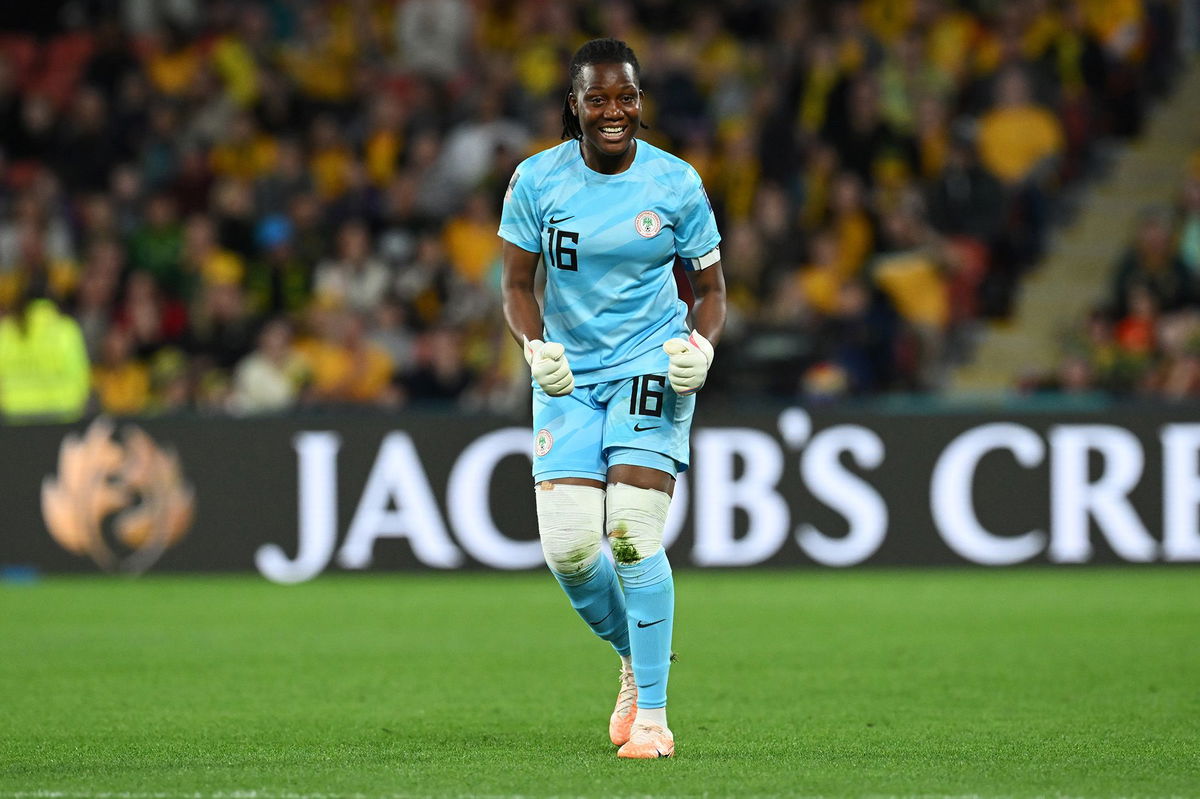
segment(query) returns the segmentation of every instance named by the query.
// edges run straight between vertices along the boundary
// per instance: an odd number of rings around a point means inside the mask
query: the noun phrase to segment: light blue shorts
[[[689,435],[695,404],[695,394],[680,397],[670,387],[664,375],[646,375],[585,386],[577,386],[570,395],[551,398],[535,385],[533,391],[534,459],[532,472],[535,481],[567,477],[591,478],[605,482],[609,466],[621,464],[643,466],[674,474],[686,470],[689,462]]]

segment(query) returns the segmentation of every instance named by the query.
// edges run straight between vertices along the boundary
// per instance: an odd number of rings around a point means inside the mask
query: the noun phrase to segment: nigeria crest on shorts
[[[656,236],[661,229],[661,219],[654,211],[646,210],[635,216],[635,227],[639,235],[645,238],[650,238]]]

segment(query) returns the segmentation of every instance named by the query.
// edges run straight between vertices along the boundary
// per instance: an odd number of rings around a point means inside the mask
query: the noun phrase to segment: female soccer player
[[[694,394],[704,383],[725,319],[725,292],[714,216],[697,172],[684,161],[638,139],[642,98],[638,58],[623,42],[600,38],[583,45],[569,64],[570,88],[564,104],[564,143],[523,160],[513,175],[505,199],[499,234],[504,240],[503,302],[509,329],[522,346],[533,375],[534,483],[539,530],[546,561],[582,619],[621,656],[620,690],[608,730],[621,758],[670,757],[675,743],[666,719],[666,689],[671,655],[674,597],[672,572],[661,543],[676,474],[687,467]],[[686,304],[679,299],[672,268],[679,257],[688,271],[696,299],[689,333]],[[543,313],[534,294],[539,256],[547,273]],[[599,551],[607,533],[616,567]]]

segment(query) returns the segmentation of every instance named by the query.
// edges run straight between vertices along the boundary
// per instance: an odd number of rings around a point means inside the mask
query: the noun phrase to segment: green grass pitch
[[[616,657],[580,623],[548,574],[330,576],[287,589],[254,577],[51,578],[31,585],[0,585],[0,797],[147,799],[319,799],[421,795],[1200,796],[1200,571],[1193,568],[1045,570],[677,572],[677,662],[671,678],[671,723],[677,737],[676,759],[619,762],[605,734],[616,683]]]

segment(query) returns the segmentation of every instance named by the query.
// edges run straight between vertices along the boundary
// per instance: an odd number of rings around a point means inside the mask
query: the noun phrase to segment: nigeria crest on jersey
[[[542,428],[535,433],[534,450],[536,455],[540,457],[547,455],[553,446],[554,438],[548,429]]]
[[[638,214],[635,218],[635,227],[639,235],[645,238],[651,238],[658,234],[662,226],[661,220],[658,214],[650,210],[646,210]]]

